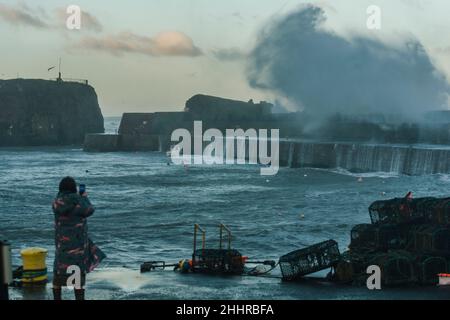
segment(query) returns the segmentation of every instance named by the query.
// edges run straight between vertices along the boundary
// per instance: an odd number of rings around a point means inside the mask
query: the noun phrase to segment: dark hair
[[[78,192],[77,191],[77,188],[75,180],[71,177],[66,177],[62,179],[59,185],[59,192],[74,193]]]

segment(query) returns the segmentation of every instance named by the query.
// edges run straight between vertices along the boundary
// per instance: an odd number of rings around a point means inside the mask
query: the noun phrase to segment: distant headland
[[[81,145],[87,133],[104,133],[104,120],[99,105],[96,92],[93,87],[84,82],[64,81],[60,78],[55,81],[27,79],[0,80],[0,146],[26,146]]]

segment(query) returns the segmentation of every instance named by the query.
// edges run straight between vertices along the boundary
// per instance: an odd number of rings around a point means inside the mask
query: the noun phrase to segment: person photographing
[[[62,300],[62,287],[71,286],[71,283],[67,283],[72,274],[68,271],[75,267],[79,268],[81,280],[79,279],[80,287],[75,287],[75,300],[84,300],[85,296],[85,292],[84,288],[86,280],[86,274],[94,270],[106,256],[88,237],[88,233],[87,218],[93,215],[95,210],[88,198],[85,185],[81,185],[78,192],[76,181],[71,177],[65,177],[60,181],[58,194],[52,205],[55,221],[55,254],[53,280],[53,294],[54,300]]]

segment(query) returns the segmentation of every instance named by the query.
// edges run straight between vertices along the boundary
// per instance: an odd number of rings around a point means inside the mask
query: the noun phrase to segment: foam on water
[[[114,268],[101,268],[97,270],[89,275],[89,286],[94,286],[102,284],[100,283],[105,283],[112,287],[116,287],[126,292],[134,292],[139,290],[139,289],[152,283],[151,278],[144,276],[146,275],[141,274],[139,270],[135,270],[126,268],[121,268],[118,267]]]
[[[366,178],[380,178],[384,179],[393,178],[397,178],[401,175],[397,172],[375,172],[359,173],[355,173],[345,169],[340,168],[329,170],[332,172],[344,175],[346,175],[359,178],[359,177]]]

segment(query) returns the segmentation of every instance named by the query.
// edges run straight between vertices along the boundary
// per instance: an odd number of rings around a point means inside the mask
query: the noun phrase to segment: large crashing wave
[[[304,109],[311,114],[326,116],[330,114],[341,113],[353,114],[390,113],[417,115],[426,111],[439,109],[447,106],[450,87],[444,75],[436,69],[426,51],[418,40],[408,39],[401,44],[389,45],[373,39],[360,36],[347,39],[322,28],[325,17],[323,10],[310,4],[274,22],[261,31],[256,47],[251,52],[247,71],[249,83],[253,87],[270,91],[282,97],[286,98],[300,109]]]

